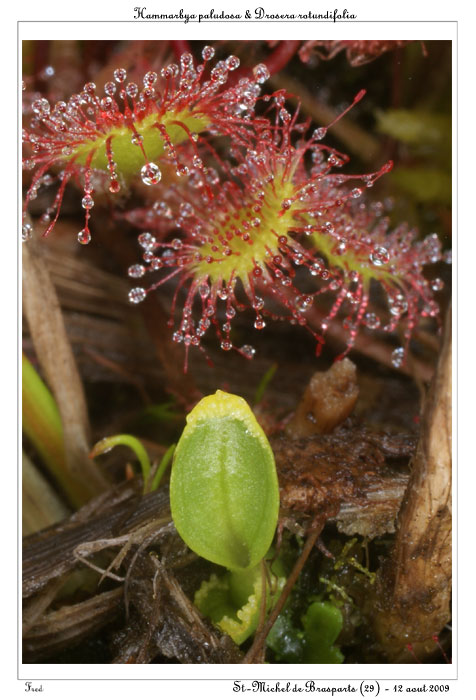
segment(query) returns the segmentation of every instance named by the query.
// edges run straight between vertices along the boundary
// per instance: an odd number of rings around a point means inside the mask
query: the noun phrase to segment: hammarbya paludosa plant
[[[273,453],[266,437],[245,400],[238,396],[218,391],[213,395],[203,398],[187,417],[187,424],[175,450],[170,483],[170,499],[172,515],[177,531],[188,546],[200,556],[229,570],[223,578],[213,577],[202,585],[195,598],[196,605],[239,644],[255,630],[259,619],[263,587],[260,583],[263,559],[268,552],[277,526],[279,506],[279,488]],[[273,588],[278,591],[284,582],[283,578],[274,581]],[[267,596],[269,606],[274,596]]]

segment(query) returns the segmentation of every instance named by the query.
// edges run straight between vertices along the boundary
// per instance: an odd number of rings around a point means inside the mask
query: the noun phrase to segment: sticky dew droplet
[[[372,264],[378,267],[388,263],[390,259],[390,256],[387,249],[381,246],[376,246],[369,255],[369,259]]]
[[[431,289],[436,292],[440,291],[444,288],[444,284],[443,280],[439,278],[436,278],[431,281],[430,286],[431,284]]]
[[[256,353],[256,349],[252,346],[248,344],[244,345],[240,348],[240,353],[246,357],[248,359],[253,359]]]
[[[77,236],[77,241],[82,245],[88,245],[91,239],[91,235],[89,229],[85,228],[79,232]]]
[[[115,70],[113,74],[115,79],[117,83],[122,83],[126,80],[127,76],[127,72],[124,68],[120,68]]]
[[[320,140],[324,139],[327,133],[327,128],[323,127],[319,127],[314,130],[313,135],[314,140]]]
[[[25,223],[22,227],[21,238],[22,236],[22,242],[26,242],[32,238],[33,232],[33,228],[31,224],[27,223]]]
[[[212,59],[215,55],[215,50],[212,46],[206,45],[202,50],[202,57],[204,61],[208,61]]]
[[[130,302],[136,304],[142,302],[146,297],[146,289],[139,287],[137,287],[130,290],[128,296]]]
[[[155,248],[156,244],[156,238],[149,232],[145,232],[140,234],[138,238],[139,245],[146,250],[151,250]]]
[[[405,356],[405,351],[403,347],[399,347],[394,350],[391,355],[391,361],[393,366],[397,368],[400,368],[403,364]]]
[[[155,163],[149,162],[144,165],[141,169],[141,178],[144,183],[149,186],[158,184],[160,182],[162,175],[159,167]]]
[[[252,71],[254,77],[257,82],[261,84],[268,80],[270,76],[269,70],[265,64],[262,63],[255,66]]]
[[[381,323],[380,319],[375,313],[371,312],[365,314],[364,319],[365,325],[368,329],[373,330],[375,330],[379,328]]]
[[[140,278],[145,275],[145,271],[146,271],[144,266],[140,264],[135,264],[131,266],[128,269],[127,273],[129,277],[134,278]]]

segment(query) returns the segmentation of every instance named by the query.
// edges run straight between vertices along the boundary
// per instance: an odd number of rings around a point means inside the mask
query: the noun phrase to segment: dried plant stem
[[[412,466],[412,472],[399,516],[399,523],[393,555],[379,573],[379,613],[373,616],[376,633],[388,657],[397,663],[403,661],[409,641],[418,659],[434,648],[434,636],[439,634],[450,618],[451,578],[452,561],[451,552],[451,417],[452,413],[451,402],[452,357],[451,346],[451,313],[448,312],[443,346],[434,380],[425,401],[420,438]]]
[[[104,625],[118,618],[121,613],[122,595],[122,586],[112,590],[101,593],[81,602],[63,606],[58,609],[47,611],[37,619],[23,639],[23,656],[24,662],[29,663],[39,661],[61,652],[73,643],[79,643],[82,639],[97,635]]]
[[[95,465],[88,458],[90,443],[90,430],[84,391],[69,341],[67,337],[60,307],[42,252],[42,242],[31,240],[23,248],[23,295],[24,309],[38,359],[45,378],[55,397],[61,416],[63,427],[66,464],[71,477],[82,486],[83,502],[104,490],[107,486],[107,482]]]
[[[22,458],[22,537],[45,528],[68,517],[69,511],[55,491],[24,452]]]
[[[48,608],[63,585],[68,577],[68,573],[50,581],[44,589],[36,596],[26,603],[22,612],[22,636],[26,636],[30,629],[45,612]]]
[[[262,628],[256,635],[252,645],[243,660],[243,664],[258,663],[262,655],[266,638],[277,619],[283,608],[291,591],[295,584],[303,567],[309,556],[325,524],[326,518],[323,516],[315,520],[302,551],[287,581],[276,604]]]

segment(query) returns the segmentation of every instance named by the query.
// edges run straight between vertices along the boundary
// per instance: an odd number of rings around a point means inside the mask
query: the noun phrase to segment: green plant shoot
[[[62,422],[58,407],[54,397],[26,356],[22,354],[22,431],[28,438],[37,451],[49,473],[60,487],[71,505],[78,508],[85,504],[91,497],[91,491],[80,475],[73,474],[68,468],[66,461]]]
[[[120,434],[112,436],[106,437],[95,444],[89,455],[90,459],[110,451],[114,447],[119,445],[129,447],[135,454],[140,464],[144,483],[144,492],[146,492],[151,468],[150,461],[147,452],[142,444],[138,439],[131,435],[125,434]]]
[[[203,398],[187,417],[187,424],[176,448],[170,482],[170,499],[172,515],[177,531],[189,547],[200,556],[236,572],[256,566],[269,550],[276,528],[279,506],[279,489],[273,453],[266,437],[245,400],[238,396],[218,391],[213,395]]]
[[[228,571],[219,577],[214,573],[208,581],[204,581],[199,589],[195,594],[194,601],[197,608],[224,632],[230,636],[238,646],[249,638],[258,628],[263,592],[262,570],[259,565],[251,569],[240,571]],[[277,601],[286,581],[286,576],[282,563],[278,557],[268,568],[266,586],[266,611],[270,610]]]

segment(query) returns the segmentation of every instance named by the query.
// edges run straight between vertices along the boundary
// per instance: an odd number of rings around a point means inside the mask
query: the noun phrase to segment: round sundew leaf
[[[271,544],[277,524],[279,505],[279,489],[273,453],[266,437],[245,400],[235,395],[217,391],[214,395],[203,398],[187,417],[187,424],[176,448],[170,481],[170,498],[172,515],[177,531],[189,547],[200,556],[231,570],[242,570],[255,566],[266,554]]]
[[[93,140],[86,140],[74,149],[70,157],[78,164],[85,165],[93,149],[94,153],[90,164],[93,169],[107,170],[108,164],[106,149],[106,141],[111,138],[111,145],[118,171],[126,181],[130,181],[132,177],[137,176],[146,162],[141,148],[131,142],[134,132],[128,124],[123,124],[119,126],[113,126],[103,135],[97,137]],[[165,152],[164,140],[156,126],[158,124],[162,125],[166,130],[171,143],[175,146],[187,140],[187,132],[172,121],[182,121],[191,132],[201,133],[207,128],[209,121],[206,117],[194,114],[186,109],[159,118],[155,112],[141,120],[134,122],[134,129],[140,136],[142,140],[142,145],[149,161],[162,158]]]

